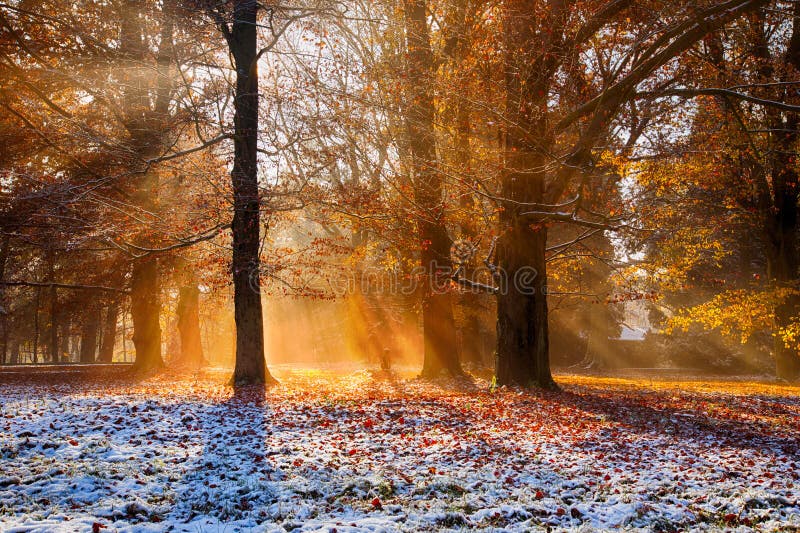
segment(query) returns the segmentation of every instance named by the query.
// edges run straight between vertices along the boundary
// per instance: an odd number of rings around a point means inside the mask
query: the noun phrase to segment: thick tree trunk
[[[800,380],[800,356],[795,346],[787,346],[781,338],[776,338],[774,344],[774,354],[776,365],[776,376],[780,379],[794,382]],[[775,312],[776,322],[778,327],[784,327],[797,319],[800,308],[800,300],[796,297],[791,297],[785,302],[776,308]]]
[[[151,91],[153,85],[144,66],[150,61],[150,51],[145,40],[143,4],[138,0],[126,0],[122,5],[122,22],[120,32],[121,49],[129,61],[128,71],[124,71],[126,90],[124,96],[124,111],[131,144],[130,148],[142,163],[160,153],[169,127],[169,111],[172,83],[169,73],[173,58],[174,0],[164,0],[161,7],[161,23],[156,66],[155,100]],[[131,313],[134,331],[133,338],[135,353],[134,368],[137,372],[163,368],[164,364],[162,355],[160,317],[161,308],[159,262],[155,255],[149,255],[133,261],[131,283]],[[159,212],[158,198],[159,180],[157,172],[151,171],[146,165],[141,169],[133,196],[136,204],[144,213],[155,215]],[[147,247],[152,239],[146,229],[140,237],[141,244]]]
[[[180,352],[178,364],[193,368],[198,368],[206,365],[201,342],[199,311],[199,301],[200,291],[196,284],[180,287],[176,313],[177,317],[177,325],[180,337]]]
[[[444,373],[453,376],[461,375],[462,371],[459,360],[457,332],[452,310],[452,294],[448,292],[438,294],[430,293],[424,294],[422,304],[424,343],[424,353],[423,368],[421,374],[422,378],[434,378]]]
[[[146,371],[163,368],[164,364],[161,352],[160,301],[160,279],[158,263],[155,257],[149,256],[137,261],[133,267],[131,282],[131,313],[133,324],[133,341],[136,354],[133,368],[137,371]]]
[[[797,247],[798,219],[798,204],[800,180],[796,164],[797,144],[799,139],[800,117],[797,113],[786,113],[784,118],[776,113],[774,120],[774,137],[777,147],[773,152],[772,177],[774,205],[767,216],[768,276],[780,286],[787,286],[799,291],[798,268],[800,261]],[[787,346],[780,338],[776,338],[775,344],[776,374],[778,378],[790,381],[800,381],[800,354],[796,346]],[[795,4],[792,34],[784,59],[788,71],[796,74],[800,69],[800,4]],[[800,296],[792,295],[775,310],[777,326],[781,329],[800,319]]]
[[[497,333],[496,378],[499,385],[533,386],[551,389],[556,387],[550,372],[549,356],[548,315],[546,295],[546,275],[545,252],[547,233],[545,227],[533,229],[528,225],[518,222],[499,239],[496,253],[497,263],[503,278],[497,298]]]
[[[106,308],[106,314],[103,329],[102,340],[98,358],[99,362],[109,363],[113,361],[114,348],[116,342],[119,305],[118,300],[114,299],[109,302]]]
[[[91,312],[92,316],[86,317],[81,330],[80,363],[95,363],[96,357],[95,359],[97,344],[98,322],[97,317],[95,312]]]
[[[263,315],[260,290],[260,221],[257,167],[258,117],[257,20],[258,1],[254,0],[236,0],[234,4],[234,18],[229,43],[236,67],[236,75],[234,130],[234,164],[231,177],[234,197],[234,215],[232,223],[233,251],[232,269],[236,331],[236,359],[233,379],[234,385],[274,382],[265,365]]]
[[[798,251],[797,247],[798,217],[798,175],[795,162],[800,116],[796,113],[788,113],[766,108],[767,123],[772,131],[770,139],[774,144],[767,153],[771,158],[766,170],[761,158],[749,160],[754,175],[760,175],[758,192],[759,208],[763,217],[764,253],[767,260],[767,277],[775,287],[798,289]],[[777,63],[774,50],[768,36],[767,14],[764,10],[753,13],[750,19],[751,52],[758,61],[758,72],[762,86],[758,95],[766,99],[781,101],[792,100],[791,93],[781,84],[772,83],[777,80],[785,82],[793,78],[791,74],[800,71],[800,25],[797,21],[800,16],[800,4],[795,4],[792,32],[788,47],[782,57],[784,68],[776,69]],[[788,326],[797,319],[800,312],[800,297],[791,295],[773,309],[776,327],[773,353],[778,378],[792,381],[800,379],[800,356],[796,347],[785,345],[777,330]],[[711,54],[721,73],[725,73],[722,41],[718,38]],[[733,104],[726,100],[722,103],[732,114],[737,112]]]
[[[521,215],[533,205],[545,203],[546,164],[544,147],[552,145],[547,123],[549,74],[530,67],[531,60],[539,55],[542,44],[537,29],[537,3],[531,0],[509,0],[504,5],[505,79],[507,122],[503,137],[505,166],[501,176],[501,195],[505,202],[500,217],[501,235],[497,242],[496,263],[502,278],[498,295],[496,373],[497,384],[504,385],[534,386],[552,389],[557,388],[550,374],[545,252],[547,240],[546,222]]]
[[[434,66],[429,34],[425,0],[404,0],[404,8],[408,54],[409,76],[407,122],[409,147],[412,157],[414,201],[422,212],[417,215],[418,235],[421,251],[421,261],[425,274],[422,291],[422,305],[424,345],[424,357],[422,377],[431,378],[446,372],[451,375],[460,375],[462,371],[459,360],[457,334],[453,311],[453,296],[449,283],[451,268],[450,250],[451,242],[444,225],[444,207],[442,193],[442,179],[437,170],[437,161],[434,126],[434,106],[431,84]]]
[[[775,187],[775,208],[767,215],[766,234],[768,277],[779,286],[790,287],[797,290],[798,274],[798,251],[797,247],[798,215],[798,175],[790,158],[789,146],[784,146],[785,152],[776,156],[773,182]],[[776,336],[774,346],[774,355],[776,362],[776,374],[778,378],[794,382],[800,378],[800,354],[795,346],[787,346],[780,337]],[[791,295],[775,309],[776,326],[781,329],[800,319],[800,296]],[[791,125],[792,129],[796,129],[799,121],[794,121]]]
[[[452,116],[454,133],[453,146],[454,165],[458,173],[458,179],[464,183],[458,189],[458,202],[464,213],[473,213],[475,209],[475,196],[469,188],[473,186],[474,176],[472,169],[472,149],[470,145],[470,137],[472,132],[469,100],[458,94],[451,95]],[[484,366],[484,345],[481,316],[487,295],[471,291],[465,291],[458,296],[456,305],[461,317],[459,328],[461,342],[460,347],[461,360],[463,364],[469,364],[475,367]],[[463,69],[463,63],[470,52],[469,25],[467,10],[468,2],[456,2],[452,7],[453,12],[452,19],[449,23],[449,37],[445,46],[445,51],[449,50],[455,76]],[[478,230],[475,218],[465,218],[460,221],[460,238],[474,242],[478,241]],[[464,277],[469,278],[473,273],[465,266]]]

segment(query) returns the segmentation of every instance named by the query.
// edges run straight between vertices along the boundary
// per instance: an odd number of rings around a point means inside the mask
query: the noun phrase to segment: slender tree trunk
[[[60,346],[58,362],[63,362],[66,356],[67,360],[71,360],[70,344],[71,330],[71,320],[68,314],[61,325],[61,329]]]
[[[50,317],[49,336],[49,352],[50,363],[58,363],[58,325],[59,321],[58,306],[58,292],[54,284],[49,289],[49,313]],[[55,261],[54,252],[51,244],[48,248],[47,254],[48,268],[48,282],[55,283]]]
[[[581,364],[587,368],[591,368],[596,370],[609,368],[609,351],[610,347],[609,340],[609,336],[611,332],[611,323],[612,319],[610,311],[607,305],[600,304],[589,310],[586,320],[588,326],[587,333],[587,340],[584,358]]]
[[[126,317],[127,313],[125,309],[123,309],[121,315],[122,313],[122,341],[123,357],[123,361],[128,362],[127,339],[127,335],[128,329]]]
[[[181,287],[179,291],[179,298],[176,312],[177,316],[177,325],[180,337],[180,349],[179,364],[194,368],[198,368],[207,364],[204,357],[201,339],[199,313],[199,302],[200,290],[195,283]]]
[[[2,342],[2,347],[0,347],[0,365],[6,364],[8,352],[9,333],[8,330],[8,321],[5,315],[2,315],[2,333],[2,337],[0,338],[0,342]]]
[[[483,347],[481,327],[481,316],[483,302],[487,295],[470,291],[461,293],[458,302],[462,313],[461,336],[461,356],[462,362],[478,366],[483,366]],[[459,99],[455,113],[455,162],[462,179],[467,183],[471,184],[473,179],[471,165],[471,151],[469,139],[471,129],[470,122],[469,108],[463,99]],[[475,241],[478,234],[476,224],[471,220],[464,220],[461,227],[462,238],[471,241]],[[459,203],[464,212],[471,212],[474,208],[474,195],[468,190],[462,190],[459,195]],[[463,19],[464,14],[460,14],[458,19]],[[470,272],[465,272],[466,276],[470,276]]]
[[[113,357],[117,333],[117,326],[119,306],[119,301],[115,299],[111,300],[106,308],[106,313],[103,330],[102,339],[98,360],[105,363],[112,363]]]
[[[2,346],[0,350],[0,364],[5,364],[8,352],[9,330],[9,322],[8,317],[10,310],[5,299],[5,286],[0,285],[0,327],[2,327]],[[0,281],[5,280],[5,271],[8,259],[10,247],[10,235],[4,235],[0,249]]]
[[[469,299],[461,302],[465,316],[461,334],[462,344],[461,352],[463,361],[476,366],[482,366],[483,358],[483,343],[480,320],[477,314],[478,295],[472,294],[468,294]]]
[[[80,357],[79,359],[81,363],[94,363],[96,359],[97,340],[98,328],[98,319],[96,311],[92,311],[86,318],[82,326],[81,335]]]
[[[34,364],[38,363],[38,352],[40,332],[40,314],[41,286],[36,288],[36,292],[34,312],[34,331],[33,346],[32,361]]]
[[[257,383],[266,383],[274,381],[266,367],[264,348],[264,331],[260,287],[260,222],[257,168],[258,119],[257,18],[258,2],[254,0],[235,0],[234,5],[234,20],[228,42],[234,59],[237,74],[234,104],[234,164],[231,177],[234,197],[234,215],[232,223],[233,251],[232,269],[236,331],[236,359],[233,381],[236,386]]]
[[[428,378],[435,377],[446,371],[449,375],[458,375],[462,373],[459,360],[457,332],[453,312],[453,295],[449,282],[452,267],[450,255],[451,241],[444,225],[444,210],[442,180],[437,168],[437,160],[434,125],[435,112],[431,84],[434,66],[429,34],[425,0],[403,0],[408,52],[409,81],[407,117],[408,138],[412,159],[414,199],[420,211],[417,222],[422,266],[426,275],[422,289],[422,315],[424,342],[424,356],[422,376]]]
[[[19,363],[19,353],[20,343],[16,338],[12,338],[11,343],[11,348],[10,365],[14,365]]]

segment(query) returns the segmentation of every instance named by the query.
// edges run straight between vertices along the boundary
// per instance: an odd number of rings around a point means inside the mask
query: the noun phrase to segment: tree
[[[452,268],[450,257],[451,240],[444,225],[445,212],[442,179],[437,167],[436,138],[434,130],[434,106],[431,80],[433,76],[434,62],[432,55],[425,0],[405,0],[403,4],[408,52],[408,89],[406,119],[413,177],[414,200],[419,211],[416,215],[421,264],[424,274],[422,278],[422,314],[424,345],[423,377],[434,377],[445,371],[452,375],[459,375],[461,371],[458,354],[458,345],[452,307],[452,292],[449,279]]]
[[[504,285],[498,292],[498,340],[496,372],[498,383],[555,387],[550,373],[547,310],[547,228],[554,223],[576,224],[583,227],[612,229],[620,224],[620,217],[593,211],[583,201],[585,185],[597,175],[595,150],[638,87],[711,31],[767,3],[763,1],[733,1],[700,6],[684,12],[674,4],[661,11],[627,1],[578,3],[560,1],[538,2],[521,0],[503,3],[503,40],[506,102],[503,137],[505,166],[500,179],[500,234],[496,254],[496,267],[502,271]],[[603,54],[581,59],[583,51],[594,46],[593,41],[602,32],[612,32],[620,38],[597,41],[606,47]],[[618,69],[608,63],[610,58],[623,59]]]
[[[687,61],[676,74],[673,83],[660,93],[646,92],[639,97],[664,107],[663,120],[688,114],[695,127],[682,142],[666,142],[649,150],[652,161],[643,166],[640,182],[646,188],[656,190],[653,215],[660,218],[666,228],[674,228],[674,215],[690,209],[704,239],[691,241],[681,231],[665,237],[665,250],[676,249],[676,257],[661,256],[660,266],[669,265],[679,278],[688,265],[679,258],[689,246],[702,251],[694,257],[717,256],[717,260],[694,266],[690,283],[697,287],[702,276],[725,282],[709,288],[698,298],[682,297],[682,309],[671,326],[685,328],[695,322],[746,342],[755,331],[770,332],[774,338],[773,354],[778,377],[789,380],[800,379],[800,356],[794,340],[800,301],[797,290],[798,274],[798,171],[794,156],[797,148],[800,111],[792,90],[800,73],[800,26],[796,22],[800,9],[796,4],[777,2],[754,12],[738,23],[734,31],[709,33],[691,61]],[[740,273],[739,279],[732,279],[732,273]],[[673,192],[665,195],[667,185]]]
[[[236,360],[233,378],[234,385],[276,382],[265,366],[263,313],[261,302],[260,234],[261,228],[258,177],[258,139],[259,127],[258,60],[273,47],[291,23],[302,15],[291,16],[281,28],[272,28],[273,41],[260,49],[258,43],[258,2],[254,0],[235,0],[231,11],[232,23],[227,22],[227,14],[216,5],[209,11],[226,40],[236,71],[234,99],[234,158],[231,179],[233,190],[234,215],[232,223],[233,257],[231,265],[234,290],[234,310],[236,326]],[[270,14],[275,15],[275,8],[270,8]]]
[[[159,263],[175,251],[216,237],[227,222],[220,222],[217,207],[185,203],[182,217],[169,217],[169,211],[189,187],[188,170],[202,165],[204,184],[222,167],[210,153],[200,160],[200,153],[222,140],[202,141],[200,147],[190,145],[206,133],[210,115],[204,99],[186,96],[194,90],[188,82],[201,66],[178,60],[203,51],[204,42],[189,24],[176,26],[175,2],[154,3],[133,1],[109,4],[81,3],[64,7],[56,0],[35,10],[11,6],[2,12],[4,89],[2,105],[8,112],[2,120],[17,129],[3,166],[10,180],[8,208],[4,209],[3,234],[10,236],[11,248],[39,250],[35,264],[45,263],[46,271],[15,270],[17,287],[41,287],[43,297],[49,300],[49,343],[51,354],[57,347],[58,320],[72,318],[53,311],[53,302],[79,310],[82,298],[87,304],[107,293],[126,294],[130,283],[138,369],[162,367],[160,324],[162,286]],[[166,202],[160,191],[167,185],[183,183]],[[53,18],[44,12],[67,12],[69,17]],[[108,357],[114,346],[105,346],[102,357]],[[194,183],[190,190],[203,192],[203,185]],[[105,330],[116,324],[109,317]],[[106,316],[115,315],[110,305]],[[209,95],[215,95],[209,81]]]

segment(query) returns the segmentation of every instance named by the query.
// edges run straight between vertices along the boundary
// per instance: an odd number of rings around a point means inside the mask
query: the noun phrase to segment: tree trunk
[[[176,312],[177,316],[177,325],[180,337],[180,353],[178,363],[193,368],[198,368],[206,365],[201,342],[199,312],[199,299],[200,291],[196,284],[181,287],[179,291],[179,298]]]
[[[794,169],[791,152],[793,144],[782,143],[783,150],[774,156],[776,160],[773,172],[773,181],[775,189],[775,207],[767,216],[766,231],[767,259],[767,273],[769,278],[779,286],[792,288],[797,291],[798,271],[797,230],[798,218],[798,195],[797,184],[800,177]],[[800,354],[795,346],[787,346],[780,337],[776,335],[774,346],[774,355],[776,362],[776,374],[778,378],[790,381],[800,380]],[[797,320],[800,313],[800,296],[791,295],[775,309],[776,327],[785,328]],[[784,127],[794,130],[798,127],[798,121],[794,120]],[[785,136],[797,137],[790,133]]]
[[[70,361],[72,355],[70,351],[71,325],[71,318],[67,315],[61,325],[60,349],[58,362],[63,362]]]
[[[776,114],[774,120],[775,131],[772,135],[777,145],[777,150],[773,150],[772,179],[774,190],[774,207],[767,216],[768,276],[780,286],[788,286],[798,291],[798,253],[797,244],[798,222],[798,188],[800,184],[796,163],[800,123],[800,114],[792,112],[785,114],[785,118]],[[800,381],[800,354],[795,346],[787,346],[781,339],[776,337],[775,344],[776,374],[778,378],[790,381]],[[784,59],[788,71],[795,75],[800,71],[800,4],[795,4],[793,8],[793,26],[791,38]],[[792,295],[775,310],[777,326],[783,328],[800,319],[800,296]]]
[[[425,274],[422,291],[422,305],[424,345],[424,356],[422,377],[431,378],[446,372],[451,375],[460,375],[462,371],[459,360],[457,332],[453,312],[453,296],[449,282],[452,267],[450,256],[451,241],[444,225],[444,205],[442,195],[442,181],[437,169],[437,161],[434,122],[435,111],[431,86],[434,64],[427,21],[426,0],[405,0],[403,5],[405,17],[409,75],[407,119],[408,138],[412,159],[414,200],[421,211],[417,216],[418,235],[421,251],[421,265]]]
[[[236,354],[233,381],[236,386],[249,384],[275,382],[266,367],[264,348],[264,334],[260,287],[260,222],[257,168],[258,118],[257,19],[258,3],[254,0],[236,0],[234,4],[234,20],[228,43],[236,66],[236,76],[234,130],[234,166],[231,174],[234,199],[234,214],[232,224],[233,252],[232,269],[236,331]]]
[[[10,365],[14,365],[19,363],[19,352],[20,344],[18,340],[12,338],[11,342],[11,346]]]
[[[114,349],[116,340],[119,305],[118,300],[114,299],[109,302],[106,310],[106,314],[105,318],[101,345],[98,360],[105,363],[111,363],[113,360]]]
[[[149,256],[137,261],[133,267],[131,282],[131,313],[133,324],[133,341],[135,349],[134,370],[139,371],[146,371],[163,368],[164,364],[161,352],[160,301],[160,279],[158,263],[155,257]]]
[[[483,301],[486,295],[472,291],[464,291],[457,300],[461,310],[462,317],[461,332],[461,356],[462,362],[471,364],[476,367],[483,366],[483,349],[481,315],[483,308]],[[456,129],[455,142],[455,162],[463,180],[471,186],[473,181],[471,166],[471,151],[469,139],[471,129],[469,109],[465,100],[459,97],[455,114]],[[473,242],[477,241],[478,231],[473,219],[462,220],[461,229],[461,238]],[[462,190],[459,195],[459,203],[464,212],[470,213],[475,211],[474,196],[469,190]],[[463,8],[460,8],[459,20],[463,19]],[[465,276],[469,276],[475,272],[465,271]],[[462,23],[460,33],[464,31]]]
[[[478,367],[483,365],[483,341],[481,327],[480,318],[477,314],[478,299],[478,295],[472,294],[468,294],[469,300],[460,302],[463,308],[464,318],[461,337],[461,352],[463,362]]]
[[[547,233],[544,227],[533,229],[527,224],[518,221],[498,241],[496,256],[498,267],[503,277],[497,297],[497,331],[496,380],[499,385],[535,386],[550,389],[557,388],[550,372],[549,356],[548,315],[546,295],[546,276],[545,253]]]
[[[129,61],[127,67],[130,71],[124,73],[126,86],[124,97],[124,109],[127,129],[130,135],[131,150],[143,162],[160,153],[169,127],[169,108],[172,84],[169,72],[172,60],[175,0],[164,0],[161,7],[161,24],[155,69],[157,78],[155,99],[152,98],[151,90],[152,85],[143,66],[150,60],[150,51],[144,39],[145,31],[143,27],[143,5],[137,0],[128,0],[122,4],[122,21],[120,33],[121,49]],[[134,368],[137,372],[163,368],[160,320],[161,302],[160,291],[161,283],[158,259],[153,254],[134,260],[132,268],[131,287],[131,313],[134,331],[133,338],[135,353]],[[159,212],[158,197],[159,180],[158,173],[150,170],[146,165],[141,171],[133,195],[136,205],[145,213],[155,216]],[[152,239],[146,229],[140,237],[143,246],[147,247]]]
[[[94,363],[95,359],[97,344],[98,322],[96,314],[93,310],[90,315],[86,317],[81,330],[80,363]]]
[[[8,321],[4,313],[0,318],[2,318],[2,337],[0,340],[2,343],[2,347],[0,347],[0,365],[6,364],[8,352],[9,333],[8,330]]]
[[[583,319],[587,327],[586,347],[584,357],[579,365],[588,369],[599,370],[608,369],[614,360],[611,353],[610,337],[612,333],[613,321],[612,311],[608,304],[600,303],[595,305],[591,305]],[[593,287],[597,285],[589,285]]]
[[[58,363],[58,324],[59,320],[58,307],[58,295],[56,286],[52,284],[49,290],[49,310],[50,320],[49,335],[50,333],[49,346],[50,351],[49,355],[51,363]],[[51,284],[55,282],[55,260],[54,253],[52,246],[48,246],[47,252],[48,270],[48,280]]]
[[[0,327],[2,327],[2,345],[0,353],[0,364],[5,364],[8,352],[9,330],[9,323],[8,316],[10,311],[5,298],[5,286],[0,284]],[[4,281],[5,277],[5,271],[8,260],[10,245],[10,235],[4,235],[0,249],[0,281]]]
[[[38,354],[40,331],[40,314],[41,286],[36,288],[36,293],[34,311],[34,333],[33,344],[32,361],[34,364],[38,363]]]
[[[503,137],[505,166],[501,175],[501,196],[505,201],[500,216],[501,235],[497,242],[496,263],[502,278],[498,295],[496,373],[497,384],[505,385],[536,386],[551,389],[557,388],[550,374],[545,252],[547,240],[546,221],[527,218],[523,214],[532,205],[545,203],[546,161],[543,154],[553,142],[547,128],[549,74],[530,67],[530,63],[543,45],[537,32],[536,3],[530,0],[509,1],[504,4],[505,80],[507,119]]]

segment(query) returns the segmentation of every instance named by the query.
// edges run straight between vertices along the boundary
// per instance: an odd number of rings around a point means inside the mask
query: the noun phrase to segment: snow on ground
[[[235,396],[218,376],[165,376],[137,382],[113,378],[79,381],[0,379],[0,531],[190,531],[496,531],[630,529],[653,531],[739,529],[799,529],[800,389],[752,385],[641,382],[560,376],[564,393],[490,391],[485,382],[431,384],[363,371],[344,373],[284,370],[278,374],[282,384],[267,391],[252,389]]]

